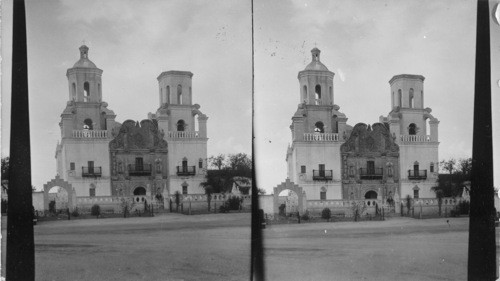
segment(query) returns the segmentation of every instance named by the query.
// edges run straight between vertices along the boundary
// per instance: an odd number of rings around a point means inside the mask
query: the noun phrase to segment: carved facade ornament
[[[372,126],[361,123],[358,123],[353,129],[351,134],[345,143],[341,145],[341,152],[346,153],[356,153],[356,155],[362,155],[377,152],[382,153],[395,152],[399,152],[399,146],[394,141],[387,126],[381,123],[376,123]]]
[[[110,142],[109,146],[111,150],[122,149],[128,150],[135,149],[163,149],[167,148],[167,142],[163,139],[164,133],[163,131],[159,131],[156,123],[150,120],[144,120],[139,123],[132,120],[127,120],[122,124],[116,137]]]

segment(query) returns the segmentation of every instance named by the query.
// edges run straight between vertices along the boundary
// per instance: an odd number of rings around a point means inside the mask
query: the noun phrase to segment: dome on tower
[[[323,64],[320,61],[320,53],[321,51],[317,48],[316,47],[311,50],[312,57],[312,61],[308,64],[304,70],[323,71],[329,71],[327,67]]]
[[[80,59],[74,64],[73,68],[97,68],[95,64],[91,61],[88,58],[88,52],[89,48],[85,45],[83,45],[79,48],[80,52]]]

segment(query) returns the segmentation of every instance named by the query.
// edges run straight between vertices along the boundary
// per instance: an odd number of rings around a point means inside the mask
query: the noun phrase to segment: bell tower
[[[291,181],[303,187],[308,200],[329,199],[341,199],[341,174],[340,169],[341,165],[340,146],[344,141],[347,133],[346,116],[339,111],[340,107],[334,104],[333,85],[334,74],[320,60],[320,50],[314,47],[311,51],[311,61],[303,70],[298,73],[300,100],[297,110],[292,118],[291,130],[292,134],[292,143],[287,152],[288,176]]]
[[[204,181],[207,167],[207,123],[208,117],[200,111],[200,105],[193,103],[193,98],[192,81],[193,73],[186,71],[178,71],[172,70],[161,73],[157,78],[159,89],[159,108],[153,118],[157,121],[159,129],[163,131],[164,135],[169,147],[169,156],[168,193],[171,195],[178,191],[184,194],[191,194],[204,193],[204,189],[199,184]]]
[[[99,69],[89,58],[89,49],[85,44],[79,48],[80,58],[66,73],[69,89],[68,101],[65,108],[61,115],[61,140],[56,149],[57,171],[58,175],[73,186],[77,196],[101,196],[111,195],[110,184],[108,180],[110,176],[109,151],[109,143],[112,139],[112,131],[117,125],[114,112],[107,108],[108,104],[102,100],[102,76],[103,70]]]
[[[432,198],[436,195],[430,190],[437,180],[439,163],[438,152],[439,141],[438,134],[438,128],[439,120],[431,114],[431,108],[424,108],[424,83],[425,77],[421,75],[407,74],[394,75],[390,80],[391,110],[387,117],[381,117],[380,122],[388,123],[390,128],[390,132],[395,142],[399,145],[400,151],[400,165],[401,199],[409,195],[413,198]]]

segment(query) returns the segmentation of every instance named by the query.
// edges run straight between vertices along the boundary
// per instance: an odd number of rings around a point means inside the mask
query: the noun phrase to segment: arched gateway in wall
[[[306,200],[306,195],[302,188],[296,184],[292,182],[287,177],[286,181],[277,186],[273,188],[274,195],[273,210],[274,214],[278,214],[279,212],[279,195],[283,190],[287,190],[288,189],[293,191],[297,194],[298,198],[298,210],[301,215],[305,212],[306,208],[305,204]]]
[[[71,184],[65,181],[58,176],[60,175],[56,175],[56,177],[50,181],[45,184],[44,184],[43,188],[44,194],[44,210],[48,211],[49,209],[49,200],[48,196],[49,192],[52,187],[60,187],[65,189],[68,195],[68,209],[73,210],[76,202],[74,202],[75,196],[74,191]]]

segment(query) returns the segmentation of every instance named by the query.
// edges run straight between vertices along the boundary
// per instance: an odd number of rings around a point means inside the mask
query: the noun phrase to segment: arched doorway
[[[49,203],[49,209],[50,211],[52,205],[53,211],[65,211],[68,207],[68,200],[69,202],[68,195],[69,195],[67,191],[63,188],[59,186],[53,186],[53,187],[49,189],[48,193]]]
[[[285,216],[283,215],[295,214],[298,210],[298,195],[295,191],[288,189],[283,189],[279,194],[278,205],[279,203],[278,211],[279,209],[279,214]]]
[[[134,202],[137,203],[141,203],[145,202],[146,198],[146,190],[144,187],[140,186],[138,187],[136,187],[133,191]]]
[[[280,199],[280,194],[285,190],[291,191],[297,195],[297,200],[296,198],[297,204],[296,210],[301,214],[305,213],[306,207],[305,205],[306,201],[306,197],[305,193],[301,187],[294,183],[289,180],[291,179],[286,179],[286,181],[282,183],[273,189],[274,195],[273,206],[275,216],[280,213],[279,207],[281,206]],[[286,203],[285,206],[286,209]]]
[[[75,193],[70,183],[67,182],[60,178],[59,175],[55,175],[57,176],[52,180],[43,185],[44,197],[44,210],[47,211],[49,210],[49,203],[50,201],[49,197],[49,193],[52,189],[52,188],[56,187],[59,188],[55,190],[59,190],[62,189],[66,192],[67,196],[67,203],[66,207],[70,209],[71,211],[74,209],[75,205],[76,202],[74,202],[76,198]],[[62,195],[63,191],[61,191]]]
[[[371,190],[365,193],[365,199],[377,199],[377,192],[376,192],[372,190]]]

